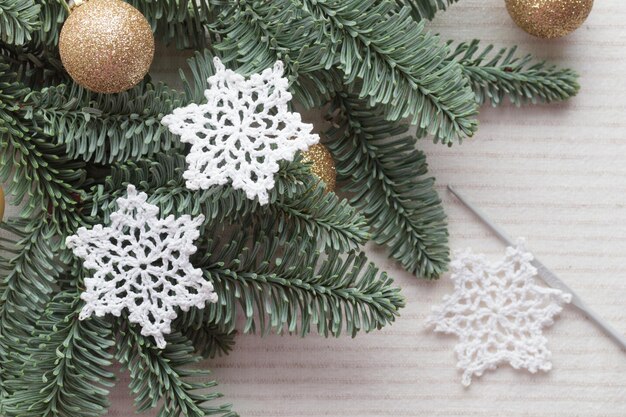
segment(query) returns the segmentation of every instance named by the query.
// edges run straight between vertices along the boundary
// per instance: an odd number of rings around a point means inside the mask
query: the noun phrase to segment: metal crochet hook
[[[535,257],[532,263],[537,270],[538,274],[549,286],[559,289],[572,295],[572,304],[580,310],[606,334],[624,350],[626,350],[626,337],[620,333],[588,307],[576,293],[542,263]],[[474,206],[464,197],[449,184],[447,189],[479,219],[495,233],[502,241],[511,246],[515,245],[514,241],[501,229],[485,216],[483,212]]]

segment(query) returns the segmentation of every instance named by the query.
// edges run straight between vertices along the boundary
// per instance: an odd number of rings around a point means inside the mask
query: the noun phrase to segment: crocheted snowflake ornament
[[[202,105],[192,104],[183,108],[178,108],[162,119],[162,123],[173,133],[181,136],[181,141],[193,145],[187,157],[188,168],[184,174],[187,187],[192,190],[205,189],[215,185],[222,185],[231,181],[234,188],[244,190],[249,200],[258,197],[260,204],[268,204],[268,191],[274,187],[274,175],[279,169],[278,160],[292,160],[298,150],[304,151],[310,146],[319,142],[319,135],[311,133],[312,125],[303,123],[299,114],[290,112],[287,105],[293,96],[288,92],[288,80],[283,77],[283,63],[279,61],[271,68],[266,69],[260,74],[252,74],[248,80],[223,65],[218,58],[214,58],[215,74],[207,79],[209,87],[205,92],[207,103]]]
[[[531,263],[533,258],[520,241],[516,247],[507,247],[504,259],[495,263],[488,262],[483,254],[475,254],[468,250],[457,253],[456,258],[451,264],[454,292],[444,297],[443,304],[434,308],[426,323],[436,331],[456,335],[461,339],[455,348],[458,359],[457,367],[463,369],[462,384],[469,387],[472,375],[481,376],[485,370],[493,370],[499,364],[508,362],[515,369],[525,368],[534,373],[539,370],[546,371],[551,369],[550,352],[547,348],[547,339],[542,333],[542,328],[553,324],[553,317],[561,312],[563,304],[571,302],[571,295],[558,290],[537,285],[534,280],[537,270]]]
[[[138,193],[133,185],[127,187],[127,197],[117,199],[118,210],[111,214],[111,226],[96,225],[90,230],[81,227],[75,235],[67,238],[66,243],[76,256],[84,259],[84,267],[95,271],[94,276],[85,279],[85,290],[80,296],[85,302],[79,317],[82,321],[94,313],[99,317],[109,313],[119,317],[124,307],[130,312],[129,321],[140,324],[143,336],[153,336],[158,347],[163,348],[167,345],[163,335],[171,332],[170,325],[177,315],[175,309],[178,305],[184,312],[193,306],[203,308],[206,302],[217,302],[217,296],[213,291],[213,285],[204,278],[201,270],[194,268],[188,258],[197,251],[193,243],[199,236],[198,228],[205,218],[201,215],[195,218],[185,215],[176,219],[172,214],[163,220],[158,218],[159,208],[147,202],[147,194]]]

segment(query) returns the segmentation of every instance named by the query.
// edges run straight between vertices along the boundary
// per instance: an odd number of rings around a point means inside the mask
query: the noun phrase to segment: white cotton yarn
[[[193,145],[186,159],[188,167],[184,174],[187,188],[194,190],[203,189],[232,182],[233,188],[244,190],[248,199],[258,198],[261,204],[268,204],[268,191],[275,186],[274,174],[279,170],[278,160],[292,161],[297,151],[304,151],[310,146],[319,142],[319,135],[311,133],[312,124],[302,123],[300,114],[288,111],[288,102],[293,98],[288,89],[289,82],[283,75],[283,64],[280,60],[271,68],[266,69],[259,74],[252,74],[248,79],[225,67],[219,58],[214,58],[215,74],[208,78],[208,89],[204,92],[208,103],[199,105],[195,104],[175,109],[172,114],[163,117],[162,122],[173,133],[181,136],[181,141]]]
[[[177,218],[171,215],[162,220],[158,218],[159,208],[147,202],[147,194],[139,193],[133,185],[128,185],[126,197],[117,199],[118,210],[111,214],[111,226],[96,225],[91,230],[81,227],[76,234],[67,238],[66,243],[76,256],[84,259],[84,267],[95,271],[93,277],[85,278],[85,291],[80,295],[85,304],[80,313],[80,319],[84,320],[94,313],[98,316],[104,316],[107,312],[119,317],[124,308],[129,312],[129,321],[141,325],[143,336],[152,336],[160,349],[166,346],[164,335],[171,332],[170,324],[176,317],[176,306],[186,311],[193,306],[204,309],[206,302],[217,302],[217,297],[212,284],[204,278],[201,270],[193,267],[189,258],[197,249],[193,242],[199,237],[199,228],[205,217],[201,215],[192,219],[188,214]]]
[[[434,331],[457,335],[459,339],[456,349],[458,360],[457,367],[463,370],[462,385],[469,386],[473,375],[480,376],[487,370],[495,370],[498,364],[508,363],[515,369],[526,369],[534,374],[537,370],[547,371],[551,369],[551,353],[547,347],[547,339],[542,333],[542,329],[553,324],[553,317],[561,312],[564,303],[570,303],[572,296],[560,290],[537,285],[534,278],[538,272],[531,262],[534,256],[525,249],[521,239],[516,247],[507,247],[504,259],[495,263],[488,262],[483,254],[476,254],[469,250],[457,253],[451,265],[451,278],[454,283],[454,292],[444,297],[442,304],[434,308],[427,322],[428,326],[434,327]]]

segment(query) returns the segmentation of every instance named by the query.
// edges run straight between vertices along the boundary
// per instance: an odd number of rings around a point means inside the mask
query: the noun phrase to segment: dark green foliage
[[[198,50],[189,61],[189,70],[181,70],[182,92],[147,79],[132,90],[113,95],[92,94],[71,81],[62,67],[57,47],[61,27],[68,13],[62,0],[0,0],[0,178],[11,204],[23,203],[19,218],[4,220],[0,242],[0,415],[95,417],[107,411],[113,355],[131,374],[131,388],[139,411],[160,407],[159,416],[235,416],[228,406],[212,405],[219,396],[207,371],[196,370],[198,361],[231,352],[238,316],[242,313],[243,332],[307,334],[313,330],[327,337],[376,330],[393,322],[404,302],[399,289],[358,249],[370,238],[389,247],[391,256],[416,275],[434,279],[446,269],[448,254],[445,216],[422,152],[415,150],[417,136],[428,135],[449,145],[475,133],[477,105],[489,101],[496,106],[507,96],[515,103],[564,100],[578,92],[575,72],[514,56],[515,48],[502,50],[489,59],[490,46],[479,52],[477,40],[454,49],[425,30],[425,21],[455,0],[126,0],[143,11],[160,41]],[[174,108],[205,101],[204,92],[216,53],[230,67],[248,75],[283,61],[296,103],[307,108],[329,108],[332,127],[326,135],[349,201],[327,192],[300,159],[282,163],[265,207],[228,185],[197,191],[186,189],[182,175],[188,148],[159,123]],[[205,215],[193,262],[215,286],[219,303],[179,313],[164,350],[158,349],[122,316],[77,320],[84,278],[90,275],[64,246],[65,238],[78,228],[107,223],[129,184],[137,185],[161,211],[161,216]],[[417,134],[408,137],[403,118],[416,125]]]
[[[316,242],[320,250],[328,248],[342,252],[348,251],[357,248],[369,239],[368,228],[364,217],[345,200],[339,201],[337,196],[333,193],[327,193],[323,185],[315,186],[315,179],[306,179],[306,192],[290,197],[277,199],[276,203],[266,208],[259,210],[257,215],[263,230],[275,230],[287,239],[291,236],[298,236]]]
[[[35,324],[41,315],[53,289],[53,284],[61,270],[54,260],[59,248],[55,243],[55,229],[45,221],[21,219],[2,222],[2,231],[14,238],[0,240],[0,271],[2,278],[0,282],[0,351],[0,403],[9,390],[5,382],[21,375],[23,361],[27,356],[25,341],[29,339],[34,329]]]
[[[457,2],[459,0],[396,0],[399,4],[403,4],[409,6],[412,10],[413,15],[416,20],[428,19],[432,19],[438,11],[443,11],[452,4]]]
[[[577,73],[570,69],[557,67],[542,61],[537,61],[529,54],[522,57],[516,57],[517,47],[503,48],[490,57],[494,45],[489,45],[479,52],[479,41],[475,40],[469,43],[460,43],[450,55],[449,59],[461,63],[463,71],[470,80],[476,96],[476,101],[481,105],[488,102],[495,107],[501,104],[506,96],[514,105],[529,103],[563,101],[576,95],[579,89]]]
[[[348,253],[345,258],[334,255],[322,257],[299,238],[282,244],[280,240],[269,236],[257,238],[255,242],[248,244],[237,234],[231,242],[209,241],[207,247],[202,247],[202,252],[206,254],[200,262],[207,278],[212,281],[219,298],[218,304],[209,305],[205,310],[205,319],[210,323],[216,323],[228,330],[233,329],[237,321],[238,305],[243,309],[246,321],[243,331],[267,333],[271,330],[281,333],[285,331],[305,336],[315,327],[319,334],[338,336],[344,331],[354,337],[359,331],[370,332],[394,321],[399,309],[404,305],[404,300],[390,278],[368,262],[364,254]]]
[[[173,42],[177,48],[202,48],[206,43],[206,38],[209,34],[208,27],[213,18],[210,2],[205,0],[198,1],[188,0],[126,0],[132,5],[140,10],[148,20],[157,38],[168,44]],[[38,13],[40,24],[34,29],[38,29],[34,34],[34,43],[46,45],[55,47],[58,43],[61,27],[67,16],[67,12],[63,4],[63,0],[2,0],[6,3],[36,3],[41,9]]]
[[[307,105],[315,104],[317,99],[306,99],[315,95],[300,88],[311,83],[300,82],[304,74],[313,73],[336,66],[339,71],[329,71],[325,85],[337,84],[335,77],[339,76],[363,98],[367,97],[371,105],[380,104],[387,119],[396,120],[407,117],[443,143],[450,143],[456,139],[472,135],[476,127],[476,108],[468,82],[457,63],[447,60],[447,47],[439,39],[424,30],[423,24],[416,25],[408,8],[399,8],[393,0],[341,0],[303,1],[303,7],[296,7],[293,2],[286,0],[267,2],[260,0],[241,1],[225,14],[223,31],[226,35],[225,41],[217,46],[227,60],[242,63],[240,70],[246,74],[272,65],[278,58],[285,61],[289,75],[294,79],[295,98]],[[386,83],[380,80],[395,80]],[[319,92],[326,95],[325,89]]]
[[[72,158],[79,158],[97,163],[108,163],[151,155],[182,145],[160,123],[160,119],[184,102],[182,94],[175,91],[162,84],[155,85],[144,83],[124,93],[113,95],[92,93],[75,84],[70,86],[62,85],[46,88],[29,96],[27,117],[31,118],[36,126],[40,127],[45,134],[57,138],[58,143],[66,146],[68,155]]]
[[[2,133],[2,137],[16,137],[20,138],[24,136],[27,129],[21,122],[20,105],[24,100],[29,91],[24,85],[16,81],[17,74],[11,71],[9,65],[0,62],[0,133]],[[3,139],[2,144],[6,147],[5,140]]]
[[[215,25],[215,29],[224,36],[223,41],[215,45],[215,49],[219,51],[224,61],[238,67],[238,71],[244,74],[250,74],[272,66],[279,59],[285,63],[287,77],[293,82],[292,87],[295,99],[301,104],[309,108],[323,104],[329,97],[329,89],[335,82],[327,72],[319,70],[330,68],[334,60],[335,48],[321,41],[320,23],[299,4],[291,0],[276,0],[269,2],[262,0],[239,0],[230,3],[230,7],[225,7]]]
[[[32,39],[32,32],[40,26],[39,16],[40,8],[33,0],[0,0],[0,40],[9,44],[17,45],[21,45]]]
[[[0,63],[0,130],[3,134],[0,139],[0,182],[8,183],[7,192],[13,196],[15,202],[19,203],[28,195],[28,204],[22,213],[25,217],[41,211],[52,211],[51,219],[54,224],[69,224],[72,228],[77,227],[80,221],[75,210],[76,201],[79,196],[76,188],[82,183],[84,175],[83,164],[71,161],[67,156],[65,147],[53,144],[52,139],[40,130],[30,125],[24,110],[28,89],[13,81],[16,74],[7,72],[8,67]]]
[[[30,45],[17,46],[0,42],[0,62],[9,66],[9,72],[16,73],[18,79],[26,86],[33,88],[39,88],[69,81],[69,77],[63,68],[62,64],[58,55],[55,51],[43,46]]]
[[[115,200],[125,195],[127,184],[135,184],[139,190],[149,192],[151,204],[159,206],[161,210],[161,215],[166,216],[170,214],[188,214],[194,216],[203,213],[208,221],[218,223],[234,216],[243,216],[250,213],[258,207],[258,203],[247,199],[244,193],[231,187],[216,187],[198,192],[193,191],[186,188],[182,176],[185,166],[184,156],[174,153],[156,155],[153,159],[145,159],[113,165],[110,174],[104,183],[93,190],[91,201],[86,203],[86,207],[91,207],[93,216],[101,216],[104,222],[108,222],[110,213],[117,209]]]
[[[228,355],[232,351],[235,341],[236,331],[225,331],[214,325],[201,322],[194,325],[182,326],[183,333],[194,345],[196,352],[205,358],[213,358],[224,355]]]
[[[1,259],[3,275],[0,284],[0,362],[4,363],[1,373],[3,381],[20,374],[20,358],[25,349],[24,345],[52,292],[54,281],[63,268],[55,261],[61,254],[61,239],[74,231],[85,220],[76,209],[84,176],[82,164],[73,162],[67,157],[64,147],[54,145],[46,135],[31,126],[25,116],[23,105],[29,90],[15,81],[15,74],[8,72],[8,67],[0,63],[0,181],[6,185],[6,192],[17,204],[28,198],[22,210],[22,218],[3,223],[3,228],[16,238],[3,242],[1,249],[5,251]]]
[[[216,382],[208,380],[209,372],[192,368],[201,358],[193,354],[194,348],[191,342],[177,331],[167,337],[166,349],[160,350],[140,334],[134,326],[127,326],[126,321],[122,321],[118,330],[120,337],[116,342],[116,359],[129,371],[131,379],[129,388],[135,397],[135,404],[139,412],[155,408],[162,402],[158,415],[160,417],[200,417],[212,415],[220,415],[226,417],[233,417],[237,415],[230,411],[230,405],[214,406],[206,404],[221,397],[221,394],[206,391],[215,387]],[[196,382],[199,378],[205,382]]]
[[[325,194],[322,184],[318,186],[307,167],[298,163],[284,164],[278,174],[275,187],[270,193],[270,200],[274,203],[267,206],[260,206],[257,202],[248,200],[243,192],[226,186],[200,191],[187,190],[182,179],[185,163],[183,156],[171,153],[157,155],[154,159],[115,165],[104,186],[93,193],[92,216],[102,215],[106,223],[110,213],[116,209],[115,199],[124,195],[127,184],[134,184],[150,194],[150,202],[161,208],[161,215],[178,214],[203,215],[212,222],[234,221],[238,218],[245,218],[258,223],[257,228],[264,230],[274,230],[286,239],[296,235],[315,243],[321,251],[328,248],[342,252],[353,249],[364,243],[368,237],[366,221],[346,200],[341,201],[334,193]]]
[[[149,21],[157,38],[168,44],[173,42],[177,48],[201,48],[207,43],[208,26],[214,18],[209,0],[126,0],[132,5],[140,10]]]
[[[433,187],[434,179],[426,177],[427,167],[424,154],[415,150],[415,137],[409,136],[390,140],[390,137],[400,135],[407,131],[407,126],[385,121],[381,111],[377,112],[357,97],[339,95],[334,103],[340,114],[339,126],[330,130],[327,135],[333,140],[328,145],[336,162],[339,177],[346,181],[346,190],[354,194],[350,201],[368,218],[372,227],[373,239],[378,243],[387,245],[391,253],[409,272],[428,278],[436,278],[447,269],[449,257],[445,216],[439,197]]]
[[[257,223],[255,227],[264,233],[275,232],[285,240],[291,240],[294,235],[309,242],[320,251],[331,250],[340,252],[346,252],[355,249],[366,243],[369,238],[368,228],[365,218],[346,200],[340,200],[336,194],[327,191],[324,184],[310,174],[309,166],[301,164],[298,157],[294,163],[284,165],[283,169],[278,172],[276,186],[270,193],[273,204],[258,207],[254,212],[254,219]]]
[[[40,9],[39,17],[41,24],[38,29],[34,34],[33,44],[40,46],[50,47],[50,49],[56,49],[58,44],[61,27],[68,15],[67,11],[63,4],[63,0],[33,0],[39,5]]]
[[[188,59],[187,62],[190,72],[191,80],[188,79],[187,74],[183,70],[179,70],[179,74],[182,81],[185,95],[188,102],[193,102],[199,104],[206,103],[204,92],[207,87],[207,79],[214,74],[213,59],[214,56],[210,50],[204,49],[204,50],[195,52],[193,57]]]
[[[344,72],[344,81],[352,86],[361,98],[368,98],[370,105],[380,104],[386,118],[392,120],[407,118],[443,143],[450,143],[456,139],[472,135],[476,128],[476,107],[470,100],[471,90],[458,65],[446,60],[447,48],[437,37],[425,31],[423,22],[418,24],[412,19],[408,8],[398,9],[393,1],[361,0],[329,0],[313,3],[308,6],[328,27],[332,24],[342,29],[333,31],[327,27],[324,32],[334,34],[337,40],[339,67]]]
[[[10,381],[9,388],[15,393],[4,402],[4,410],[7,416],[33,417],[74,416],[96,417],[105,413],[109,405],[107,389],[113,386],[114,376],[110,369],[114,355],[108,352],[113,345],[111,326],[107,321],[96,318],[86,321],[78,321],[78,313],[81,303],[76,292],[59,292],[48,304],[42,317],[38,322],[28,347],[23,374],[20,378]]]

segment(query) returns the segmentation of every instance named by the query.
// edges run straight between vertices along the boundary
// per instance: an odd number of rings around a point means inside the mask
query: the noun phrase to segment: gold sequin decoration
[[[320,143],[313,145],[306,151],[302,152],[302,161],[305,162],[311,163],[311,172],[326,184],[326,191],[334,192],[336,187],[336,169],[334,161],[331,154],[325,146]]]
[[[572,32],[580,26],[586,19],[591,11],[593,4],[593,0],[505,0],[508,11],[515,23],[525,31],[532,35],[546,39],[562,37]]]
[[[101,93],[118,93],[131,88],[142,80],[149,69],[153,59],[155,46],[154,37],[149,23],[139,11],[130,5],[120,0],[90,0],[74,8],[64,24],[60,34],[59,49],[63,65],[74,81],[90,90]]]

